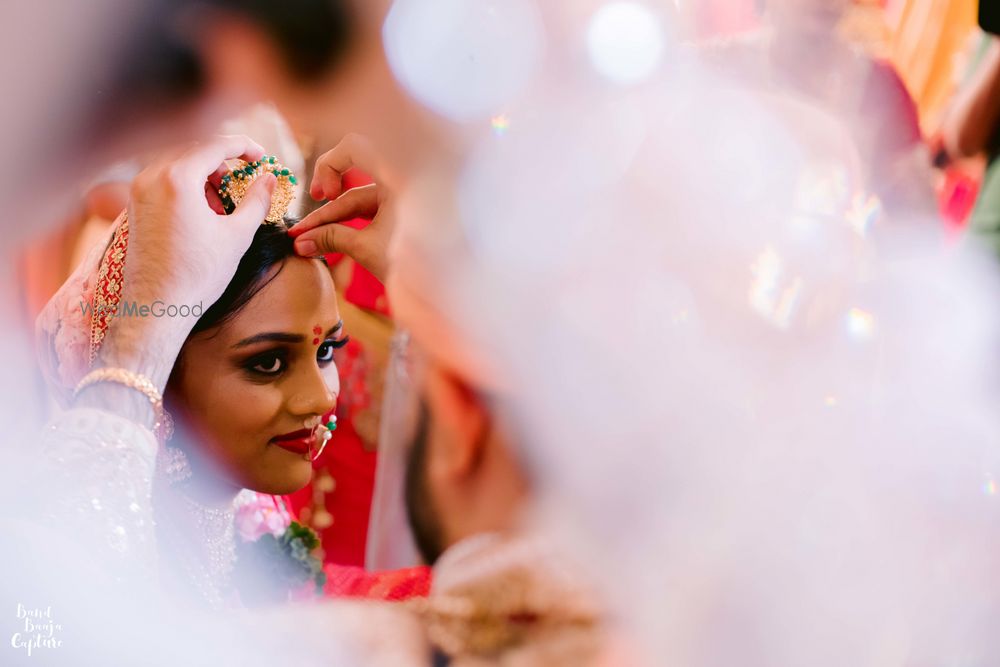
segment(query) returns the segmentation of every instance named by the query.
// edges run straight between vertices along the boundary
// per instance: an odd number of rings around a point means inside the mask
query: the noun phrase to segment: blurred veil
[[[454,327],[505,377],[504,404],[539,498],[533,520],[581,556],[615,612],[651,664],[744,665],[939,664],[952,661],[981,662],[998,650],[995,558],[1000,542],[998,481],[1000,429],[991,414],[998,392],[996,269],[976,248],[946,244],[931,210],[892,216],[864,178],[858,152],[841,118],[794,94],[744,86],[682,45],[658,46],[655,67],[623,81],[634,61],[600,62],[601,46],[588,45],[597,75],[583,74],[562,39],[581,11],[565,5],[565,34],[548,47],[565,58],[538,74],[471,143],[463,160],[416,178],[401,199],[402,221],[396,248],[407,247],[432,279],[421,287],[452,315]]]
[[[418,399],[407,372],[405,356],[409,342],[409,335],[402,331],[396,333],[391,345],[383,402],[383,413],[379,437],[379,455],[366,550],[366,568],[370,570],[385,570],[409,567],[419,564],[419,558],[407,518],[404,496],[404,488],[407,448],[417,423]]]

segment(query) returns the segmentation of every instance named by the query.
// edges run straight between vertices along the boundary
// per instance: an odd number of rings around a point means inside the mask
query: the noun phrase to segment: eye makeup
[[[334,350],[343,348],[350,340],[350,336],[346,336],[340,339],[328,339],[322,342],[318,347],[316,357],[318,362],[322,364],[333,362],[333,354]]]
[[[281,374],[288,367],[288,349],[281,347],[269,349],[252,355],[238,362],[239,366],[246,371],[252,380],[259,381],[267,381]]]
[[[251,380],[259,382],[269,382],[284,373],[293,359],[298,354],[296,347],[304,342],[305,338],[301,335],[282,332],[266,332],[246,338],[231,347],[238,349],[266,342],[279,343],[273,347],[257,352],[237,360],[236,364],[247,373]],[[317,346],[315,353],[316,362],[323,367],[333,362],[333,351],[344,347],[350,340],[349,336],[338,338],[332,337],[343,330],[343,321],[339,322],[329,329],[323,338],[313,337],[313,344]],[[317,325],[313,327],[313,333],[322,328]]]

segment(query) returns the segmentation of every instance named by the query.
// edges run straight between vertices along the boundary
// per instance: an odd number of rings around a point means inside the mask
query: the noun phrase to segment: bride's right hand
[[[250,161],[263,157],[263,149],[245,136],[223,136],[154,162],[137,176],[132,185],[128,210],[129,236],[125,264],[121,303],[174,305],[207,308],[221,295],[269,208],[275,180],[270,173],[257,181],[231,216],[223,214],[216,192],[221,176],[227,170],[225,160],[240,158]],[[114,318],[100,349],[100,365],[121,367],[147,376],[162,393],[178,353],[198,317],[195,313],[185,316],[124,316]]]

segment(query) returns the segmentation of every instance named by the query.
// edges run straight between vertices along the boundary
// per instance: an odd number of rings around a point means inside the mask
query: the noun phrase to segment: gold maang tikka
[[[281,223],[295,194],[295,187],[298,183],[296,176],[273,155],[264,157],[253,162],[237,160],[234,167],[222,177],[221,185],[218,192],[226,212],[230,214],[242,200],[253,183],[265,174],[271,173],[278,179],[271,198],[271,206],[265,220],[272,223]]]

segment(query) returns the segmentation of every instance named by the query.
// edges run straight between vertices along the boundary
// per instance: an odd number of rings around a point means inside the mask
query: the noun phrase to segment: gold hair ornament
[[[266,156],[254,162],[236,161],[236,166],[223,176],[218,192],[227,213],[231,213],[242,200],[253,183],[262,176],[270,172],[278,179],[271,198],[271,206],[265,220],[272,223],[281,223],[295,194],[295,187],[298,183],[296,176],[286,167],[277,161],[276,156]]]

